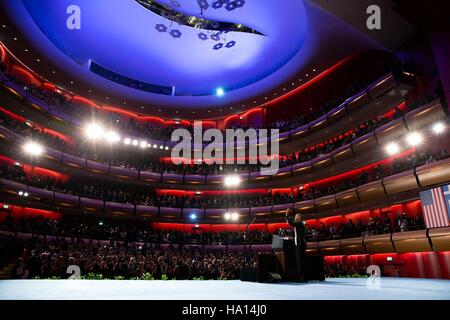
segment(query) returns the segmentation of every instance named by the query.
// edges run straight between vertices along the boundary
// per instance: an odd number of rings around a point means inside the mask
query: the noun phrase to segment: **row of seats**
[[[384,145],[401,137],[409,132],[432,124],[446,117],[442,107],[438,101],[434,101],[420,108],[416,109],[385,125],[324,156],[305,162],[285,167],[279,169],[278,173],[272,176],[264,176],[258,171],[237,174],[243,182],[256,182],[279,178],[285,178],[317,171],[354,157],[362,156],[373,150],[379,149]],[[47,146],[43,154],[51,160],[94,173],[108,175],[123,179],[139,180],[145,182],[151,182],[189,184],[219,184],[223,182],[224,175],[201,175],[166,173],[143,171],[111,165],[107,163],[99,162],[66,153]],[[0,135],[14,143],[20,143],[25,139],[0,125]]]
[[[355,110],[360,108],[369,102],[398,86],[397,80],[393,74],[389,73],[369,86],[361,92],[348,99],[343,103],[326,114],[308,124],[289,131],[281,133],[278,141],[281,142],[306,136],[322,129],[332,124],[341,119]],[[1,74],[0,80],[4,87],[10,92],[19,97],[21,101],[29,104],[35,108],[47,114],[60,121],[63,121],[74,126],[79,127],[83,126],[82,120],[60,111],[57,107],[47,105],[24,90],[20,85]],[[147,143],[161,145],[165,147],[173,148],[178,143],[169,141],[160,141],[146,136]],[[265,142],[259,141],[249,141],[247,145],[270,142],[270,139]],[[224,149],[228,146],[225,142]]]
[[[40,201],[45,200],[56,205],[73,207],[91,211],[103,211],[109,213],[123,215],[134,215],[152,218],[179,218],[185,215],[195,214],[199,217],[203,217],[207,219],[221,219],[226,212],[233,211],[242,216],[253,216],[268,217],[285,212],[289,208],[295,208],[305,214],[332,210],[338,208],[348,208],[360,204],[387,199],[396,195],[408,192],[418,192],[422,188],[443,184],[450,181],[450,158],[433,163],[424,165],[413,170],[406,171],[335,194],[326,196],[311,200],[261,207],[208,209],[154,207],[124,203],[119,203],[93,199],[42,189],[1,178],[1,190],[14,194],[20,191],[28,193],[30,198]]]
[[[328,256],[333,255],[377,254],[378,253],[397,253],[418,252],[441,251],[450,251],[450,227],[429,229],[378,235],[373,235],[356,238],[352,238],[339,240],[333,240],[317,242],[309,242],[307,245],[307,254],[319,254]]]

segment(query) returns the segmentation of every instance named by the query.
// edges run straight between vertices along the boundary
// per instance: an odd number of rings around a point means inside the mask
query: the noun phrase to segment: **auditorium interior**
[[[374,1],[382,13],[382,29],[369,28],[371,14],[368,1],[346,0],[352,11],[327,0],[105,1],[3,0],[0,5],[0,299],[157,299],[186,299],[186,292],[194,299],[450,299],[450,32],[426,32],[421,24],[420,11],[409,8],[404,1]],[[297,248],[298,231],[285,218],[291,211],[303,218],[306,262],[318,263],[304,269],[311,281],[290,285],[287,274],[296,257],[282,251]],[[216,141],[212,155],[207,132],[227,137],[229,131],[256,133],[240,141]],[[175,131],[190,135],[187,151],[174,156],[180,144]],[[271,150],[268,158],[249,151]],[[79,280],[73,280],[72,265],[77,267]],[[268,159],[278,167],[267,173]],[[85,280],[94,280],[87,289]],[[322,274],[315,279],[316,267]],[[70,286],[73,296],[65,295]]]

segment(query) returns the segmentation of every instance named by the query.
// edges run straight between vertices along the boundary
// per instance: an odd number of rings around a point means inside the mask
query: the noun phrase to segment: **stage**
[[[328,279],[323,282],[266,284],[235,281],[184,281],[178,280],[170,281],[81,280],[0,280],[0,300],[101,300],[105,299],[122,300],[136,299],[141,300],[303,300],[345,300],[349,299],[368,300],[388,299],[413,300],[423,299],[438,300],[450,300],[450,280],[419,279],[407,278],[381,278],[380,284],[367,283],[367,279],[347,278],[343,279]]]

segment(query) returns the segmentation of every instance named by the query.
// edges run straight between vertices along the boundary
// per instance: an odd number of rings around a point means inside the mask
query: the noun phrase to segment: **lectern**
[[[272,249],[276,256],[277,262],[278,263],[280,272],[284,280],[291,281],[296,281],[297,279],[296,261],[295,254],[295,245],[293,237],[282,237],[274,235],[272,242]]]
[[[282,237],[274,235],[272,242],[272,249],[275,253],[278,265],[278,268],[284,280],[289,281],[297,281],[297,274],[294,237]],[[321,281],[325,280],[324,271],[324,260],[322,256],[318,255],[313,256],[311,255],[306,255],[305,268],[305,280],[317,280]]]

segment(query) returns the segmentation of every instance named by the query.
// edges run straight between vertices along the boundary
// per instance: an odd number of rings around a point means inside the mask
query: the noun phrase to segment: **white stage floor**
[[[79,280],[0,280],[0,300],[101,300],[105,299],[120,300],[271,300],[345,300],[349,299],[366,300],[416,300],[420,299],[433,300],[450,300],[450,280],[419,279],[407,278],[381,278],[379,288],[369,288],[365,279],[328,279],[323,282],[266,284],[235,281],[183,281],[179,280],[171,281]]]

